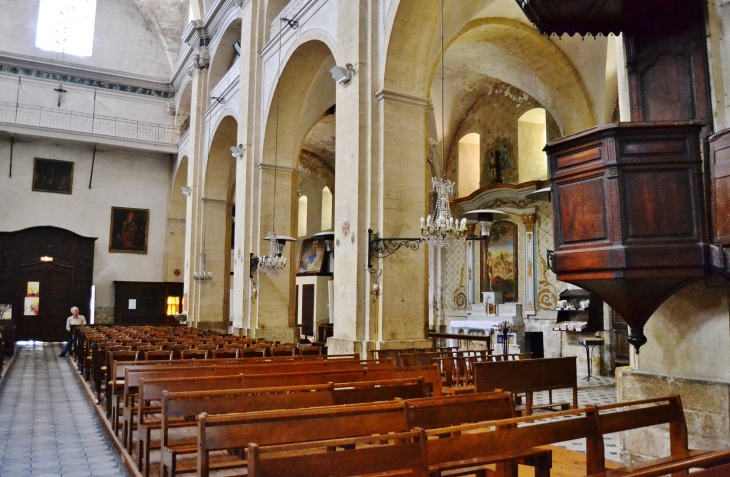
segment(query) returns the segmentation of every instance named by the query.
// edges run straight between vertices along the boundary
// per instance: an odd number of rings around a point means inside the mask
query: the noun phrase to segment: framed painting
[[[302,244],[297,271],[298,274],[317,274],[321,273],[325,259],[326,247],[324,240],[314,239],[305,239]]]
[[[484,248],[482,250],[482,270],[485,277],[491,285],[491,290],[502,292],[505,302],[515,302],[518,298],[518,256],[517,252],[518,238],[517,234],[518,230],[516,224],[506,221],[499,221],[494,223],[490,231],[490,237],[486,260],[483,258]]]
[[[109,247],[109,252],[114,253],[129,253],[146,254],[148,242],[149,209],[138,209],[130,208],[112,207],[111,216]]]
[[[72,194],[73,179],[74,163],[69,161],[35,158],[32,187],[32,191],[59,193],[68,194]]]

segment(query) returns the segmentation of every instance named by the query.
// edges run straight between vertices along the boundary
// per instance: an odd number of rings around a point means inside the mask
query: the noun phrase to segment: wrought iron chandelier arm
[[[371,241],[371,256],[378,258],[384,258],[389,256],[404,247],[414,250],[418,250],[423,239],[421,238],[376,238]]]

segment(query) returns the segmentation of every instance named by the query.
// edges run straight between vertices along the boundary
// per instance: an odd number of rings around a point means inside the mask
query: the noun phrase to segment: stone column
[[[187,186],[190,192],[187,194],[184,287],[186,310],[189,326],[196,326],[200,316],[199,287],[193,279],[193,273],[200,267],[200,259],[202,231],[200,227],[202,190],[204,182],[205,146],[205,122],[203,113],[208,103],[208,77],[209,55],[208,50],[209,36],[201,21],[195,21],[192,28],[188,29],[189,34],[184,39],[188,44],[196,46],[196,50],[187,69],[188,73],[192,78],[191,108],[190,115],[190,154],[188,158]]]
[[[239,90],[238,144],[242,146],[242,155],[236,159],[235,171],[236,177],[236,215],[234,237],[234,273],[233,294],[230,306],[230,314],[232,318],[232,331],[238,334],[253,335],[252,315],[256,310],[252,307],[255,287],[249,276],[250,253],[254,251],[252,237],[258,235],[253,233],[254,214],[252,208],[254,203],[252,195],[255,169],[252,146],[255,128],[256,82],[251,80],[259,62],[255,24],[256,14],[260,8],[260,2],[256,0],[238,3],[242,5],[240,16],[242,21]]]
[[[327,341],[331,352],[361,352],[364,358],[371,349],[429,347],[432,341],[425,339],[428,325],[428,275],[427,247],[423,246],[417,251],[402,249],[386,259],[373,259],[373,268],[383,271],[371,275],[366,272],[368,255],[368,229],[372,229],[382,237],[420,237],[420,217],[426,215],[427,99],[382,90],[378,82],[378,21],[377,2],[345,2],[338,10],[338,64],[352,63],[359,66],[350,82],[337,87],[337,114],[335,222],[334,337]],[[378,276],[381,293],[374,297],[371,289]]]

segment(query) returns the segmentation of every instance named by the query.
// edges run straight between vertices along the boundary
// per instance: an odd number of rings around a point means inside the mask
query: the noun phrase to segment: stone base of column
[[[229,326],[228,329],[228,333],[233,335],[236,336],[246,336],[246,332],[247,330],[248,329],[239,327],[233,326]]]
[[[327,342],[328,354],[347,354],[356,353],[360,354],[361,359],[373,359],[372,351],[377,350],[419,349],[429,349],[433,347],[433,341],[430,339],[408,340],[370,341],[353,340],[333,337],[328,337]]]
[[[204,329],[204,330],[208,329],[218,331],[224,333],[228,333],[228,324],[223,322],[219,322],[199,321],[194,326],[199,329]]]
[[[288,327],[271,327],[261,328],[253,330],[248,330],[254,332],[253,337],[250,332],[247,336],[251,337],[262,338],[272,341],[280,341],[283,343],[296,343],[296,329]]]
[[[730,430],[726,424],[730,419],[730,382],[687,378],[650,373],[627,367],[618,367],[616,371],[616,387],[617,401],[622,402],[666,396],[671,393],[681,395],[689,436],[689,448],[694,449],[725,449],[730,447]],[[620,433],[619,452],[622,461],[626,466],[665,456],[669,448],[669,433],[667,428],[657,426]]]

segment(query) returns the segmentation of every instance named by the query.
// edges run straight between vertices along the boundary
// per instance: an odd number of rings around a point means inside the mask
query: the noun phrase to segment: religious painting
[[[39,316],[39,297],[25,297],[24,302],[24,316]]]
[[[35,158],[32,187],[32,191],[72,194],[74,163],[69,161]]]
[[[507,221],[498,221],[493,224],[490,231],[490,237],[486,260],[482,261],[485,273],[493,291],[502,292],[505,302],[515,302],[518,298],[518,282],[517,225]]]
[[[147,250],[149,217],[149,209],[140,209],[112,207],[111,218],[109,248],[109,252],[118,253],[129,253],[146,254]]]
[[[0,320],[11,320],[12,318],[12,305],[10,304],[0,304]]]
[[[302,244],[297,273],[300,274],[318,274],[322,272],[322,268],[325,260],[326,248],[325,241],[318,239],[305,239]]]
[[[482,162],[482,168],[480,182],[481,187],[488,185],[505,183],[514,184],[519,182],[517,159],[513,145],[507,137],[498,134],[487,146],[485,155]]]
[[[39,290],[40,286],[39,282],[27,282],[27,292],[26,296],[29,297],[38,297],[39,295]]]

